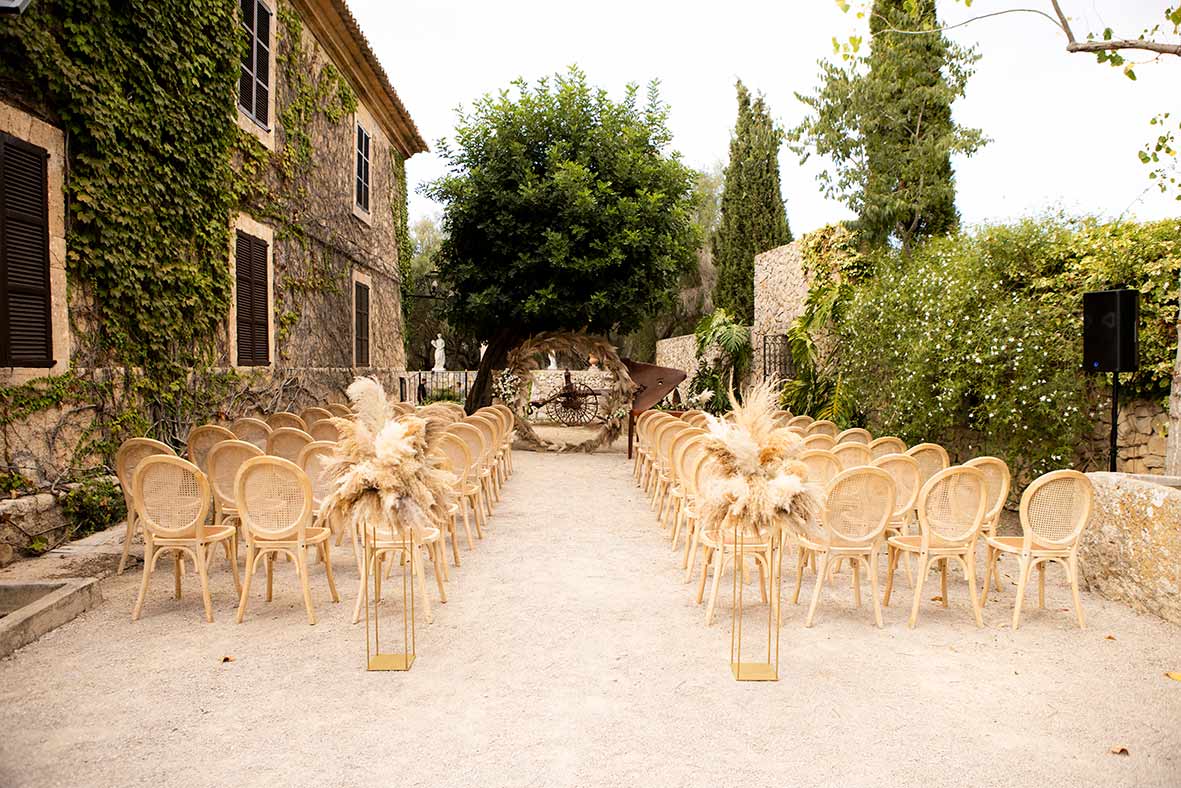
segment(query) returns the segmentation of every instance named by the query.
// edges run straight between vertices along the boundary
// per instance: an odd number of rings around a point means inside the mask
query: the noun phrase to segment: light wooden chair
[[[875,460],[881,457],[893,454],[904,454],[907,450],[906,444],[899,438],[892,436],[886,436],[877,438],[870,442],[869,447]]]
[[[339,431],[330,418],[317,420],[309,426],[308,433],[313,440],[317,442],[331,442],[336,443],[339,439]]]
[[[988,580],[1001,553],[1015,555],[1021,565],[1012,623],[1013,630],[1019,627],[1023,600],[1031,572],[1036,567],[1039,571],[1039,608],[1044,608],[1045,563],[1056,561],[1066,569],[1079,627],[1085,628],[1085,617],[1082,609],[1078,583],[1079,575],[1077,554],[1080,537],[1089,520],[1093,505],[1093,486],[1085,475],[1073,470],[1060,470],[1043,475],[1030,484],[1022,496],[1019,511],[1022,533],[1021,537],[986,536],[988,555],[984,588],[985,599],[989,591]]]
[[[681,531],[685,531],[687,544],[691,538],[696,525],[700,496],[700,492],[696,486],[696,476],[698,467],[706,458],[706,448],[704,438],[704,431],[690,434],[680,447],[674,461],[676,469],[679,498],[679,506],[673,526],[672,546],[675,551]],[[686,548],[686,559],[682,563],[683,569],[688,553]]]
[[[984,474],[976,468],[956,466],[938,472],[924,484],[919,494],[917,507],[920,535],[891,536],[887,541],[889,556],[884,604],[888,606],[898,557],[902,553],[917,554],[918,566],[909,626],[915,628],[925,580],[933,564],[942,562],[941,601],[944,607],[948,607],[947,576],[947,563],[955,559],[963,567],[977,626],[983,626],[981,608],[976,587],[975,560],[976,544],[989,502]]]
[[[214,522],[221,525],[228,519],[237,520],[237,514],[234,484],[240,467],[246,460],[264,455],[263,451],[253,444],[245,441],[235,440],[219,442],[211,448],[207,458],[209,479],[213,494],[215,513]]]
[[[635,448],[635,462],[634,475],[642,489],[649,490],[651,480],[652,450],[653,429],[659,424],[674,418],[666,413],[653,410],[646,410],[637,417],[635,428],[636,441]]]
[[[186,455],[189,461],[196,465],[203,473],[207,473],[207,456],[211,447],[222,440],[237,440],[236,435],[228,429],[219,425],[207,424],[195,428],[191,430],[186,441]]]
[[[850,442],[848,443],[839,443],[831,449],[831,453],[838,459],[843,469],[848,469],[871,465],[873,458],[872,453],[866,444]]]
[[[805,435],[802,442],[802,448],[805,450],[818,449],[831,451],[836,445],[835,437],[825,434],[814,434],[812,435]]]
[[[827,488],[828,484],[843,470],[840,460],[831,451],[822,449],[809,449],[801,452],[798,459],[808,467],[808,481],[819,485],[823,488]]]
[[[412,415],[415,411],[415,407],[413,404],[405,402],[391,403],[392,410],[398,415]]]
[[[236,621],[242,623],[246,611],[252,578],[261,557],[266,565],[268,602],[272,600],[274,559],[277,554],[285,554],[295,562],[301,586],[309,625],[317,623],[310,588],[307,555],[307,548],[313,547],[318,550],[325,568],[332,601],[339,602],[339,596],[335,587],[329,550],[331,542],[329,528],[312,525],[314,503],[311,484],[305,473],[294,463],[278,457],[264,456],[248,459],[241,465],[234,487],[237,511],[247,538],[246,571]]]
[[[687,550],[683,560],[686,571],[684,578],[684,583],[689,583],[692,579],[698,553],[701,551],[701,538],[703,531],[702,524],[699,518],[699,506],[703,496],[708,493],[708,487],[718,476],[718,462],[713,456],[706,454],[696,466],[693,476],[693,487],[698,496],[694,508],[694,517],[691,530],[687,535]]]
[[[652,448],[654,467],[653,510],[657,512],[657,519],[663,526],[665,505],[671,503],[669,494],[672,482],[671,475],[672,447],[675,440],[683,431],[696,429],[674,417],[654,428]]]
[[[496,442],[496,457],[500,487],[506,482],[509,476],[508,449],[507,439],[510,426],[510,422],[506,420],[505,415],[494,407],[490,406],[478,410],[474,415],[488,419],[492,422],[495,433],[494,438]]]
[[[873,440],[872,436],[869,432],[863,428],[853,427],[840,432],[836,437],[837,444],[848,443],[856,443],[868,446]]]
[[[985,456],[971,459],[963,465],[977,468],[983,472],[985,476],[990,504],[982,528],[982,535],[987,536],[996,536],[1000,518],[1009,495],[1011,480],[1011,473],[1006,463],[998,457]],[[999,571],[994,571],[992,576],[996,591],[1001,591]]]
[[[285,459],[291,462],[296,462],[303,448],[314,441],[313,437],[303,430],[291,427],[278,427],[269,436],[266,449],[267,454]]]
[[[129,557],[131,544],[138,529],[138,517],[133,488],[134,473],[139,464],[149,457],[157,455],[175,456],[175,451],[167,444],[148,438],[131,438],[123,442],[117,452],[115,462],[117,476],[124,496],[127,511],[126,526],[122,555],[117,568],[117,574],[122,575]]]
[[[775,422],[778,427],[787,427],[794,418],[793,414],[788,410],[782,410],[782,409],[775,412],[773,415]]]
[[[319,420],[332,418],[334,414],[326,408],[314,406],[303,409],[299,415],[309,428]]]
[[[335,443],[328,441],[314,441],[305,445],[294,462],[306,475],[311,485],[314,525],[324,525],[331,530],[336,530],[331,523],[321,523],[321,504],[330,492],[330,480],[327,474],[327,467],[333,459],[336,448]]]
[[[244,417],[236,420],[230,425],[230,429],[240,440],[249,442],[257,446],[265,452],[268,439],[272,430],[270,426],[263,420],[251,417]]]
[[[860,567],[865,564],[871,584],[876,625],[882,628],[882,620],[878,589],[877,563],[885,529],[893,513],[896,496],[893,478],[880,468],[860,467],[843,471],[832,480],[826,489],[821,528],[799,535],[797,551],[797,575],[793,603],[797,601],[800,592],[807,552],[818,556],[817,577],[805,625],[810,628],[826,580],[839,561],[848,559],[853,565],[853,592],[857,607],[861,606]]]
[[[690,443],[705,435],[704,431],[687,425],[685,429],[678,432],[669,447],[668,467],[669,485],[668,497],[669,503],[666,509],[665,519],[661,524],[669,530],[669,536],[675,550],[676,541],[685,502],[685,489],[681,473],[682,454]]]
[[[456,486],[459,513],[462,517],[468,547],[471,551],[475,545],[468,512],[469,507],[476,512],[478,486],[472,481],[472,475],[476,470],[471,453],[466,443],[456,435],[446,432],[440,438],[435,449],[446,458],[450,469],[458,479]],[[459,566],[458,550],[453,540],[453,551],[455,555],[455,564]]]
[[[326,407],[334,416],[342,418],[352,418],[354,414],[349,406],[342,403],[329,403]]]
[[[922,484],[920,468],[916,460],[906,454],[894,453],[874,459],[872,465],[885,471],[891,476],[895,485],[895,509],[886,528],[886,537],[910,534],[910,526],[915,516],[915,509]],[[904,566],[908,581],[913,588],[913,572],[910,555],[907,554]]]
[[[806,435],[826,435],[834,438],[834,441],[840,431],[837,425],[833,422],[829,420],[820,420],[811,422],[808,426]]]
[[[706,625],[709,626],[712,622],[721,581],[727,567],[732,567],[733,571],[742,572],[745,568],[734,565],[738,547],[734,539],[734,528],[728,519],[717,529],[703,529],[699,543],[704,549],[705,557],[696,600],[699,605],[703,601],[708,572],[713,571],[713,580],[706,609]],[[769,602],[767,581],[772,575],[772,569],[777,556],[772,556],[772,540],[769,534],[757,530],[750,526],[740,526],[739,534],[745,556],[754,560],[759,572],[760,595],[764,604]]]
[[[475,426],[466,422],[458,422],[446,428],[446,432],[454,435],[465,443],[472,458],[472,464],[468,479],[476,488],[473,504],[475,508],[475,522],[478,537],[482,539],[484,530],[488,524],[488,518],[491,514],[491,506],[488,496],[490,470],[487,466],[487,456],[489,452],[483,433]]]
[[[501,499],[500,492],[502,481],[500,464],[503,448],[503,442],[500,433],[500,424],[491,416],[477,413],[465,418],[464,422],[474,426],[481,431],[486,447],[484,460],[488,473],[490,502],[498,503]]]
[[[434,565],[434,572],[438,591],[442,602],[447,602],[445,589],[442,582],[440,532],[437,528],[404,526],[396,515],[385,519],[378,523],[364,523],[361,538],[364,548],[362,571],[359,576],[359,587],[353,615],[353,624],[359,623],[366,594],[367,577],[375,577],[375,603],[381,603],[382,579],[386,572],[385,561],[389,559],[391,570],[395,559],[409,561],[412,581],[418,584],[417,598],[421,600],[427,623],[433,622],[430,601],[426,593],[424,564],[421,553],[425,547]]]
[[[490,407],[500,415],[504,428],[504,453],[507,474],[510,478],[514,472],[513,463],[512,449],[513,441],[513,435],[515,424],[515,418],[512,411],[506,406],[502,404],[496,404]]]
[[[920,443],[909,449],[906,453],[914,458],[919,464],[924,484],[938,472],[951,466],[948,452],[942,446],[932,443]]]
[[[151,575],[160,556],[166,552],[174,552],[174,576],[175,598],[181,599],[181,575],[182,555],[187,555],[192,559],[200,581],[206,621],[213,622],[212,604],[208,582],[208,570],[213,555],[208,549],[219,543],[224,547],[227,561],[231,569],[236,591],[240,590],[233,526],[206,526],[210,503],[210,487],[205,476],[196,465],[175,456],[159,454],[147,457],[136,468],[133,485],[137,517],[143,528],[145,541],[145,558],[140,590],[132,615],[132,621],[140,618]]]
[[[708,429],[709,415],[704,412],[697,412],[690,417],[685,419],[685,421],[693,426],[703,429]]]
[[[811,416],[805,415],[798,415],[791,418],[786,425],[788,427],[798,427],[806,430],[814,420]]]
[[[307,426],[303,419],[296,414],[291,412],[277,412],[269,415],[265,418],[266,423],[270,426],[272,430],[283,428],[295,428],[300,430],[306,432]]]

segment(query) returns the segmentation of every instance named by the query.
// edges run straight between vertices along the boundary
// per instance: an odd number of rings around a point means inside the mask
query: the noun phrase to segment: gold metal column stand
[[[379,607],[383,572],[378,559],[379,555],[387,556],[392,560],[396,550],[379,550],[376,529],[365,526],[364,594],[365,600],[367,671],[409,671],[415,660],[415,609],[413,573],[415,544],[410,529],[398,528],[402,538],[402,545],[407,546],[405,559],[402,564],[402,598],[404,651],[400,653],[383,653],[380,646],[379,631]],[[372,572],[373,579],[373,614],[371,620],[369,607],[370,597],[369,576]]]
[[[734,585],[732,608],[731,671],[736,681],[778,681],[780,626],[779,608],[781,585],[781,572],[777,554],[782,545],[780,533],[776,528],[769,537],[766,573],[768,585],[767,647],[765,662],[742,662],[743,583],[741,576],[745,570],[745,542],[746,536],[738,518],[732,516],[735,552],[733,569]]]

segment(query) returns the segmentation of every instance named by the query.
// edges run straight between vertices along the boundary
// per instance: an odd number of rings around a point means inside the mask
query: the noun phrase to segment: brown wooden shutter
[[[369,298],[370,290],[368,285],[356,281],[354,302],[355,308],[355,357],[354,364],[358,367],[366,367],[370,365],[369,354],[369,329],[370,319]]]
[[[265,241],[238,230],[236,238],[236,303],[237,363],[241,366],[257,366],[269,364],[269,284],[267,274],[267,245]]]
[[[255,91],[254,116],[264,127],[269,125],[269,53],[271,18],[270,12],[262,3],[258,1],[256,12],[255,45],[254,49],[255,59]]]
[[[48,367],[53,365],[51,317],[51,294],[49,277],[47,151],[31,144],[5,134],[0,134],[0,365],[12,367]]]
[[[245,37],[246,44],[241,57],[239,91],[239,104],[247,114],[253,115],[255,106],[254,93],[255,80],[254,75],[255,41],[255,19],[254,12],[256,5],[256,0],[241,0],[240,7],[242,33]]]

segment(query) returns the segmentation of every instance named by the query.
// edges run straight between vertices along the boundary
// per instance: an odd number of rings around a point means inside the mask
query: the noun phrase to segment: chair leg
[[[273,598],[273,568],[275,557],[274,552],[267,552],[264,557],[264,561],[266,573],[266,602],[271,602]]]
[[[891,599],[895,574],[897,568],[899,555],[900,551],[892,545],[888,543],[887,548],[887,570],[886,587],[884,593],[882,602],[883,606],[888,607]]]
[[[872,549],[868,562],[868,572],[870,576],[871,592],[874,603],[874,607],[875,621],[878,628],[883,628],[881,601],[878,591],[878,554],[880,546],[876,544]]]
[[[923,587],[925,580],[930,568],[930,560],[927,553],[924,552],[920,554],[918,561],[918,570],[915,583],[911,614],[910,615],[908,626],[912,629],[916,626],[919,607],[922,595]]]
[[[303,594],[309,625],[316,625],[316,619],[310,591],[309,572],[306,551],[297,548],[296,556],[297,569],[299,576]]]
[[[230,565],[236,594],[241,592],[241,584],[237,562],[237,553],[235,541],[233,535],[231,537],[223,540],[228,562]]]
[[[688,548],[686,554],[686,571],[684,583],[690,582],[697,558],[701,528],[700,524],[695,524],[691,537],[688,537]]]
[[[706,548],[705,552],[702,575],[700,580],[696,597],[696,604],[700,605],[702,603],[710,565],[711,565],[713,552],[711,548]]]
[[[1046,562],[1042,561],[1037,564],[1038,574],[1038,609],[1045,609],[1045,576]]]
[[[443,546],[441,542],[436,542],[433,546],[428,548],[431,556],[437,588],[440,598],[440,602],[444,604],[448,601],[443,581],[443,572],[446,566],[445,558],[443,558]]]
[[[208,624],[213,622],[212,604],[208,580],[208,573],[206,553],[206,547],[199,543],[194,546],[195,562],[201,588],[206,620]]]
[[[468,509],[468,499],[462,495],[459,499],[459,504],[462,515],[463,522],[468,548],[470,550],[474,549],[474,543],[473,534],[469,518]]]
[[[819,554],[819,567],[817,571],[817,576],[809,609],[805,622],[805,627],[810,628],[813,623],[814,617],[823,588],[829,574],[829,553],[826,551]]]
[[[425,618],[428,623],[433,623],[433,615],[429,598],[426,593],[425,578],[425,570],[423,564],[422,557],[419,550],[420,545],[414,545],[411,552],[410,563],[410,570],[412,574],[412,583],[417,579],[419,596],[422,600]]]
[[[726,561],[724,549],[720,548],[715,550],[714,555],[714,576],[712,584],[706,612],[706,626],[711,625],[722,575],[723,575]],[[732,571],[737,572],[741,571],[741,567],[735,562],[733,562]]]
[[[798,604],[799,597],[801,590],[803,576],[808,554],[806,550],[803,546],[797,546],[797,564],[796,581],[792,601],[793,605]]]
[[[992,573],[995,590],[999,591],[1003,590],[1000,583],[999,576],[999,569],[1000,551],[991,551],[996,553],[996,565],[989,567],[993,570]]]
[[[964,567],[967,577],[970,599],[978,629],[983,627],[982,614],[982,607],[979,600],[976,583],[975,552],[974,546],[968,552],[964,558]]]
[[[135,605],[133,609],[132,620],[137,621],[140,617],[149,584],[149,579],[154,567],[154,549],[150,537],[145,537],[145,548],[143,574],[141,581],[140,591]]]
[[[941,563],[941,603],[944,608],[949,607],[948,592],[948,569],[949,559],[945,557]]]
[[[330,539],[327,539],[319,545],[319,549],[323,563],[326,569],[326,573],[331,599],[335,603],[339,603],[340,599],[336,586],[330,556],[329,545]]]
[[[460,566],[460,559],[458,543],[458,529],[456,526],[456,514],[448,515],[449,519],[449,528],[453,557],[454,566]]]
[[[756,569],[758,569],[761,601],[765,604],[769,601],[768,591],[767,591],[769,575],[769,567],[767,567],[764,560],[760,560],[760,558],[756,553],[755,558]]]
[[[982,610],[986,605],[992,580],[996,566],[996,554],[998,551],[989,545],[986,550],[986,562],[985,575],[980,600],[980,605]]]
[[[849,563],[852,574],[852,586],[855,604],[859,609],[862,605],[861,593],[860,572],[861,567],[859,561],[855,558],[850,558]]]
[[[252,579],[256,566],[257,554],[253,543],[249,543],[248,547],[245,570],[245,575],[242,587],[239,607],[237,612],[236,621],[239,625],[243,621],[250,589]]]
[[[131,545],[136,529],[134,510],[129,509],[126,522],[126,530],[124,540],[122,555],[117,570],[117,575],[121,575],[124,571],[129,555]]]
[[[174,560],[174,595],[177,600],[182,599],[182,553],[178,550],[173,550]]]
[[[1022,555],[1020,558],[1020,572],[1012,622],[1012,629],[1015,630],[1019,628],[1020,615],[1026,588],[1032,568],[1032,564],[1031,559],[1027,556]]]
[[[1076,554],[1071,554],[1066,565],[1067,570],[1071,586],[1073,601],[1080,629],[1086,629],[1085,617],[1081,604],[1080,593],[1078,583],[1078,564]]]

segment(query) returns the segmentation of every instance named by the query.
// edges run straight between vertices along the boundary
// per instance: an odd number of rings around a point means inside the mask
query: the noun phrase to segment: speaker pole
[[[1110,443],[1109,458],[1109,472],[1116,473],[1118,442],[1118,422],[1119,410],[1118,406],[1119,394],[1119,372],[1112,371],[1112,398],[1111,421]]]

